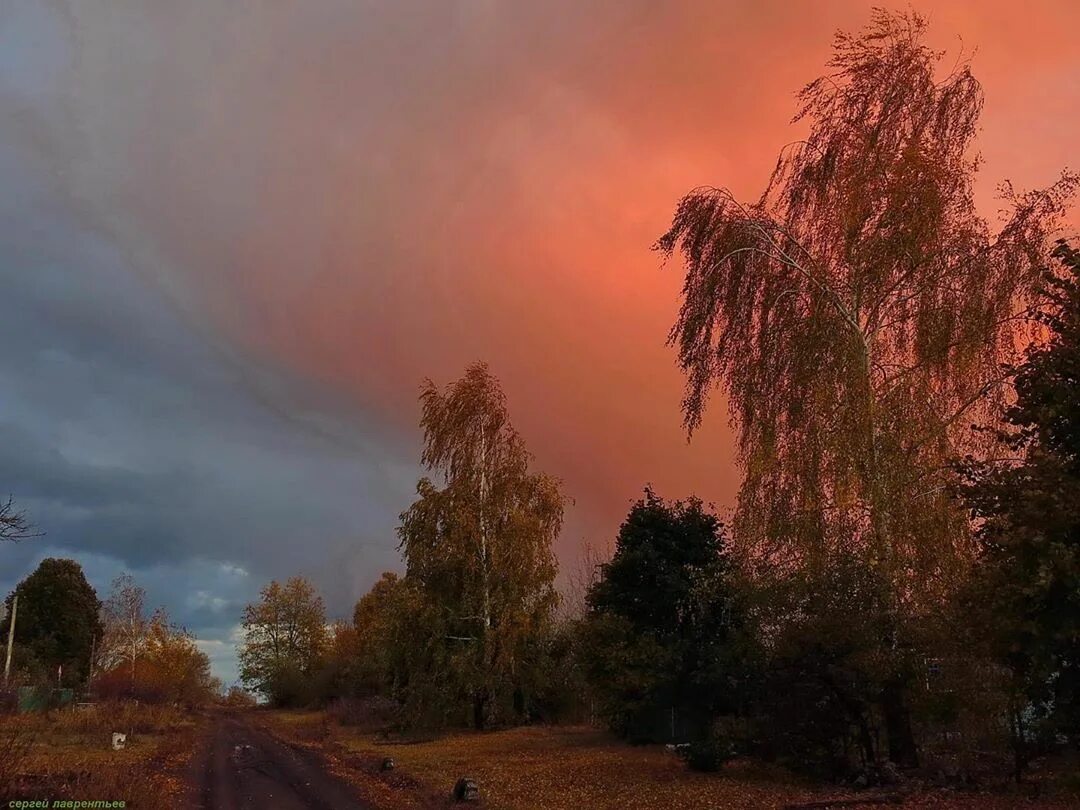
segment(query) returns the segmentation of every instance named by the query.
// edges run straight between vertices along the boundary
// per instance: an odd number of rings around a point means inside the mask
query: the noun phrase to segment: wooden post
[[[7,645],[4,675],[4,681],[5,687],[9,684],[10,672],[15,625],[17,615],[18,595],[16,590],[13,602]]]

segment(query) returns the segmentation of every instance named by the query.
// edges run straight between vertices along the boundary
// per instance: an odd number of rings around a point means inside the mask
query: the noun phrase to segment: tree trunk
[[[1010,700],[1009,714],[1010,736],[1010,743],[1013,751],[1014,779],[1018,785],[1022,783],[1023,775],[1028,763],[1026,740],[1022,711],[1014,696]]]
[[[490,580],[490,564],[491,550],[489,545],[485,510],[488,491],[487,448],[486,430],[481,422],[479,514],[481,598],[482,606],[481,668],[487,681],[479,692],[479,706],[474,706],[474,723],[478,731],[486,726],[494,724],[491,681],[493,666],[492,614]]]
[[[884,602],[883,606],[888,628],[888,652],[895,663],[897,651],[898,604],[895,592],[896,554],[889,513],[890,501],[882,475],[877,443],[875,393],[873,385],[870,350],[864,338],[863,344],[867,392],[867,414],[870,500],[870,519],[874,537],[873,557],[883,574]],[[885,722],[889,759],[898,768],[913,768],[918,766],[918,754],[911,723],[910,711],[904,701],[904,681],[896,678],[891,678],[884,684],[881,695],[881,703]]]
[[[857,736],[865,767],[869,767],[877,764],[877,755],[866,712],[862,702],[850,696],[841,689],[830,675],[826,673],[823,677],[824,682],[833,693],[849,718],[855,725],[858,731]]]
[[[476,731],[484,731],[486,722],[488,697],[486,689],[479,689],[474,693],[473,700],[473,724]]]
[[[899,768],[918,768],[918,752],[912,728],[910,711],[904,700],[903,685],[900,681],[893,680],[886,684],[882,691],[881,700],[886,730],[889,756],[889,760]]]
[[[864,762],[864,767],[870,767],[876,762],[877,756],[872,735],[866,717],[860,709],[855,716],[858,732],[859,745],[861,750]]]

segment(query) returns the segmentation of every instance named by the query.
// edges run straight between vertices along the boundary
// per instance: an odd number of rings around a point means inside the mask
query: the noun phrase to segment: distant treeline
[[[15,621],[9,677],[4,690],[5,709],[13,708],[17,687],[28,686],[48,694],[51,689],[69,689],[78,700],[137,700],[150,703],[178,703],[191,706],[204,704],[220,696],[222,684],[210,674],[210,661],[189,631],[173,623],[163,608],[147,613],[145,592],[127,573],[115,579],[108,597],[102,602],[75,560],[47,558],[6,597],[4,622],[0,623],[0,636],[6,645],[13,616]]]

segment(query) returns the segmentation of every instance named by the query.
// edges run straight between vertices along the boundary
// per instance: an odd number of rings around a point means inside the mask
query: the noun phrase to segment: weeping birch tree
[[[726,188],[700,187],[684,197],[657,248],[666,256],[681,255],[686,269],[681,308],[669,337],[687,378],[683,412],[689,433],[701,423],[711,391],[726,393],[744,472],[735,521],[736,536],[755,559],[779,568],[827,566],[835,554],[858,554],[883,588],[881,611],[895,618],[939,598],[972,548],[968,521],[948,493],[949,460],[962,451],[979,453],[980,434],[970,428],[1002,412],[1007,370],[1040,304],[1038,289],[1049,240],[1078,181],[1068,172],[1046,190],[1018,193],[1002,185],[1005,213],[996,229],[978,215],[972,197],[979,159],[972,148],[984,97],[965,60],[941,71],[943,55],[922,44],[926,25],[920,16],[877,11],[863,33],[837,35],[827,74],[801,89],[795,121],[809,127],[807,137],[784,148],[763,194],[754,202],[740,202]],[[913,747],[890,730],[890,745],[910,761]]]
[[[436,482],[424,477],[417,486],[418,499],[401,517],[399,534],[407,568],[406,581],[422,603],[426,634],[423,664],[441,683],[453,677],[472,701],[473,722],[478,728],[496,722],[500,708],[527,679],[526,664],[530,645],[548,629],[557,600],[554,584],[557,568],[551,547],[561,527],[565,500],[556,478],[530,471],[531,456],[510,421],[504,394],[484,363],[470,365],[461,379],[441,390],[428,380],[421,395],[424,448],[421,462],[437,476]],[[432,660],[451,671],[433,671]],[[423,677],[413,673],[413,686]]]

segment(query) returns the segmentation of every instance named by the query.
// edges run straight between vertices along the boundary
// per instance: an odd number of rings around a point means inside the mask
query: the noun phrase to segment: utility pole
[[[5,687],[8,685],[10,677],[10,671],[15,625],[17,615],[18,597],[18,592],[16,591],[13,602],[9,630],[7,645],[4,675],[4,683]]]
[[[89,667],[89,674],[87,680],[88,692],[90,683],[92,683],[94,674],[94,669],[96,658],[96,634],[92,634]]]

